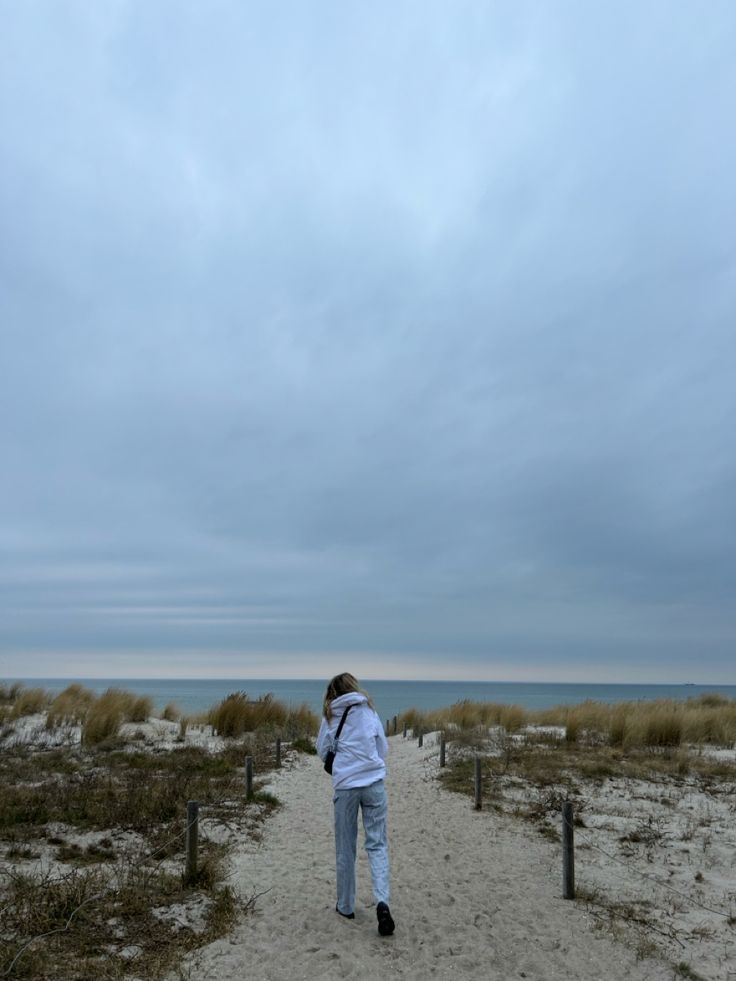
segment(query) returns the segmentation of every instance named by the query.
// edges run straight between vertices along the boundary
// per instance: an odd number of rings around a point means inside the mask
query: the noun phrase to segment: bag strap
[[[352,703],[346,707],[344,711],[341,719],[337,729],[335,733],[334,740],[336,741],[338,740],[344,724],[347,715],[349,711],[354,705],[359,703]]]

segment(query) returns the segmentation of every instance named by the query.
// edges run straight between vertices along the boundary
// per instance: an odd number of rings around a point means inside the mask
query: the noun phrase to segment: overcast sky
[[[725,2],[284,2],[124,0],[0,0],[0,676],[322,677],[347,668],[362,677],[736,683],[736,4]]]

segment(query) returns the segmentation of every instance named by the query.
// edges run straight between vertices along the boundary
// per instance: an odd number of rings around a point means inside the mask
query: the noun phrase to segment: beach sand
[[[659,959],[639,959],[633,947],[611,939],[598,929],[584,904],[562,900],[560,845],[544,839],[521,821],[489,811],[474,812],[470,799],[444,790],[438,782],[437,750],[430,738],[420,750],[415,742],[398,736],[390,739],[388,790],[392,883],[392,911],[398,927],[392,938],[378,936],[368,867],[359,834],[358,885],[355,921],[344,920],[335,913],[334,855],[331,782],[317,757],[291,755],[286,767],[273,775],[268,787],[284,804],[265,824],[261,841],[243,841],[233,854],[233,884],[245,899],[256,895],[255,912],[243,919],[233,934],[198,951],[186,963],[183,976],[212,981],[239,978],[275,981],[399,978],[412,979],[497,979],[526,978],[536,981],[641,979],[671,981],[674,969]]]

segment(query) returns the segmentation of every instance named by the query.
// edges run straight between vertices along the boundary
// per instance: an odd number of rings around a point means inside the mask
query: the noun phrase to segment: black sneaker
[[[378,931],[381,936],[388,936],[394,933],[395,927],[388,905],[384,902],[379,902],[376,908],[378,924]]]
[[[348,914],[341,912],[336,904],[335,908],[339,915],[347,919],[354,920],[355,916],[354,912],[348,913]]]

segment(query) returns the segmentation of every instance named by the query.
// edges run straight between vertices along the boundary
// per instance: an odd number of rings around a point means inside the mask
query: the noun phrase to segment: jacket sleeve
[[[376,746],[379,754],[382,760],[385,760],[388,754],[388,742],[385,736],[383,727],[380,719],[376,713],[374,713]]]
[[[328,751],[330,747],[329,729],[326,719],[322,718],[316,745],[317,753],[324,762]]]

